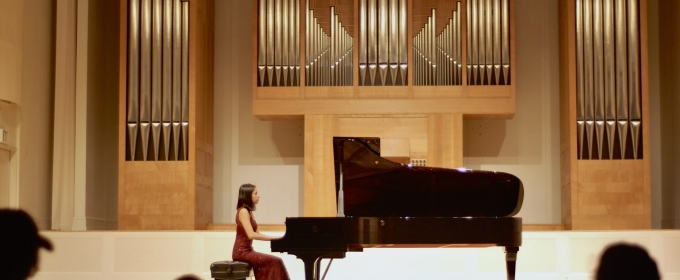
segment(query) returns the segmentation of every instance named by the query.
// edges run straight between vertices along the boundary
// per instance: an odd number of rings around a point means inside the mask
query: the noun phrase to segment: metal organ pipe
[[[162,22],[163,12],[161,0],[153,0],[153,7],[152,42],[152,62],[151,77],[152,81],[151,88],[151,126],[152,144],[151,142],[153,160],[157,161],[159,154],[159,144],[160,140],[162,104],[161,95],[162,71],[161,73],[162,57]]]
[[[128,78],[126,118],[127,122],[126,139],[129,148],[126,153],[126,160],[186,160],[188,155],[187,137],[189,121],[188,116],[188,13],[189,5],[178,0],[129,0],[128,61]],[[179,146],[183,148],[180,156]],[[137,147],[142,146],[141,152]]]
[[[128,50],[128,55],[127,60],[128,64],[127,77],[128,81],[127,96],[127,139],[130,149],[126,156],[131,160],[135,160],[137,139],[139,127],[139,55],[140,51],[139,49],[140,35],[139,31],[140,25],[140,11],[139,0],[130,0],[129,5]]]
[[[189,27],[189,2],[182,2],[182,40],[181,38],[182,44],[182,70],[181,85],[182,83],[181,92],[181,121],[182,147],[183,157],[179,157],[184,160],[188,160],[188,147],[189,117],[188,115],[189,111],[188,105],[189,94],[188,83],[189,79],[188,75],[189,63],[189,33],[188,35]]]
[[[584,106],[585,99],[584,68],[583,29],[582,8],[583,10],[583,0],[576,0],[575,7],[576,11],[576,36],[577,70],[577,127],[578,151],[578,155],[580,158],[583,153],[586,114],[585,116],[585,104]]]
[[[180,152],[179,152],[181,129],[181,106],[182,66],[181,62],[182,44],[181,36],[182,38],[182,5],[180,0],[173,0],[173,21],[172,25],[173,35],[172,60],[173,69],[172,70],[172,132],[173,146],[174,150],[170,158],[179,159]]]
[[[147,161],[151,116],[151,64],[151,9],[151,0],[142,0],[141,13],[141,61],[140,66],[141,70],[140,81],[140,122],[142,146],[142,159]]]
[[[629,104],[629,118],[632,144],[633,158],[637,159],[639,154],[638,147],[638,143],[641,141],[640,136],[642,121],[640,98],[640,76],[639,54],[638,7],[638,1],[628,1],[628,11],[627,15],[628,19],[628,37],[628,70],[629,94],[628,92]]]
[[[162,126],[163,146],[162,155],[165,160],[170,159],[171,132],[172,112],[172,21],[173,17],[172,13],[173,5],[172,0],[164,0],[163,5],[163,58],[162,65],[163,69],[162,84]]]
[[[641,158],[639,147],[641,139],[640,132],[641,123],[639,45],[639,13],[637,0],[576,0],[577,103],[578,159],[636,159]],[[592,151],[595,146],[597,154]]]
[[[615,72],[614,29],[614,9],[613,0],[603,0],[603,18],[604,62],[604,70],[605,122],[605,129],[607,141],[608,153],[608,158],[613,158],[614,153],[616,118],[616,106],[615,102],[616,98],[615,87]]]

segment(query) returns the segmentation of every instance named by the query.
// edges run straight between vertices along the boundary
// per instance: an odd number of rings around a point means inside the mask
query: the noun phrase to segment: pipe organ
[[[351,25],[343,24],[340,15],[344,12],[349,12],[348,5],[319,8],[314,3],[306,2],[305,8],[306,20],[305,24],[306,28],[304,34],[306,45],[305,70],[306,86],[351,86],[353,79],[352,75],[353,39]]]
[[[641,109],[640,61],[639,10],[637,1],[615,0],[577,0],[575,4],[576,34],[577,115],[576,120],[578,137],[578,159],[635,159],[642,158],[643,154],[641,147],[642,114]]]
[[[560,0],[560,81],[561,109],[562,219],[567,229],[591,230],[598,229],[647,229],[651,227],[649,136],[648,114],[649,106],[647,55],[647,0]]]
[[[359,84],[363,86],[380,85],[404,85],[408,84],[407,69],[407,0],[360,0],[359,5]]]
[[[188,160],[188,132],[189,126],[188,109],[188,53],[189,3],[178,0],[129,0],[129,15],[127,58],[127,93],[126,116],[127,120],[126,155],[127,160],[155,161],[160,160]]]
[[[300,70],[299,57],[300,53],[299,36],[298,32],[300,19],[300,0],[260,0],[258,4],[258,20],[257,24],[258,28],[257,62],[258,72],[258,86],[299,86],[299,76]]]
[[[214,0],[120,0],[120,54],[119,85],[118,216],[118,230],[185,230],[204,229],[212,222],[213,180],[213,66]]]
[[[253,0],[252,70],[253,114],[262,120],[303,119],[305,151],[304,216],[333,216],[335,200],[333,176],[333,152],[329,148],[333,136],[377,137],[395,149],[393,155],[402,159],[424,159],[429,166],[456,168],[463,166],[463,118],[511,118],[515,115],[514,6],[514,0]]]
[[[256,0],[256,20],[256,69],[257,87],[280,87],[299,86],[300,65],[304,65],[304,86],[408,86],[410,74],[414,86],[511,85],[510,0],[430,0],[424,1],[402,0],[335,0],[331,1],[309,0]]]
[[[467,23],[468,34],[471,34],[471,38],[468,38],[468,50],[467,55],[469,64],[467,65],[468,77],[468,84],[479,85],[506,85],[510,83],[509,78],[510,61],[509,26],[508,0],[470,0],[466,6],[467,11],[469,15],[467,19]]]

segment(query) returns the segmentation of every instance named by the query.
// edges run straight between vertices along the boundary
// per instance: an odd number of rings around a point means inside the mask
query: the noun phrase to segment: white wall
[[[87,164],[86,181],[86,217],[88,230],[111,229],[117,229],[118,163],[118,110],[119,60],[119,1],[98,1],[89,1],[88,12],[88,32],[87,119],[87,153],[86,160]]]
[[[171,280],[185,274],[193,274],[203,279],[210,279],[209,268],[211,262],[230,259],[235,236],[233,232],[205,231],[181,232],[148,232],[96,231],[92,232],[43,232],[54,244],[54,252],[41,251],[39,273],[31,279],[40,280],[84,280],[95,279],[110,280],[118,279]],[[602,250],[610,244],[622,241],[637,244],[645,248],[655,260],[664,280],[680,280],[680,231],[598,231],[524,232],[522,236],[523,243],[518,253],[516,278],[528,280],[588,280],[593,278]],[[345,259],[334,259],[325,279],[500,279],[505,279],[505,255],[501,246],[482,248],[379,248],[347,253]],[[275,253],[282,258],[292,280],[304,279],[303,262],[292,255]],[[253,247],[260,252],[271,252],[269,242],[255,241]],[[328,262],[324,260],[321,267],[324,271]],[[280,231],[271,235],[282,235]]]
[[[51,215],[52,157],[52,150],[54,90],[54,7],[54,1],[46,0],[24,0],[24,51],[22,80],[23,86],[20,125],[21,130],[19,156],[19,206],[31,214],[40,228],[50,228]]]
[[[523,181],[525,192],[524,204],[517,216],[522,217],[524,223],[537,224],[561,223],[560,201],[559,98],[559,69],[558,10],[557,1],[531,0],[516,1],[515,20],[516,74],[517,78],[516,91],[517,106],[514,118],[510,120],[466,120],[464,146],[465,166],[474,169],[504,171],[518,176]]]
[[[287,216],[302,216],[301,200],[303,180],[303,121],[260,121],[252,115],[252,92],[250,70],[252,61],[252,1],[216,1],[215,16],[215,134],[214,222],[219,223],[234,223],[236,200],[239,186],[244,183],[252,183],[256,185],[261,195],[261,202],[256,213],[259,223],[283,223]]]

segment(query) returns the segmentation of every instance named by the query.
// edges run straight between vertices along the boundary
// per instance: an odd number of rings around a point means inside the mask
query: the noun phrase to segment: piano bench
[[[211,277],[217,280],[244,280],[249,277],[252,269],[252,267],[249,263],[236,261],[217,261],[210,264]]]

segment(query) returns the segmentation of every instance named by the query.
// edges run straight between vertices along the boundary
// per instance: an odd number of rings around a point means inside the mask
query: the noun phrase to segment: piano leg
[[[506,246],[505,248],[506,258],[506,265],[507,279],[510,280],[515,280],[515,272],[517,256],[517,252],[519,251],[519,247]]]
[[[320,280],[319,276],[320,266],[320,257],[325,254],[313,253],[296,253],[296,256],[303,261],[305,268],[305,280]]]

